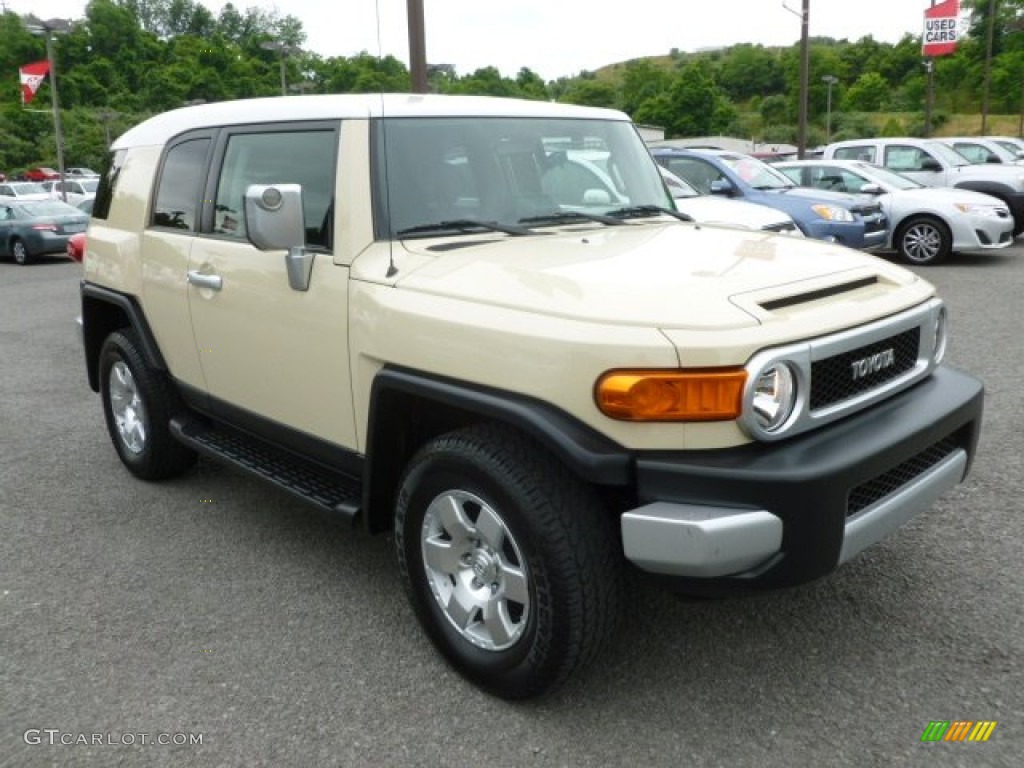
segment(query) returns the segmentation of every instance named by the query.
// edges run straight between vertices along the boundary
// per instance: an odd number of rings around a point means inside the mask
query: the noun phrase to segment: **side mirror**
[[[725,179],[718,179],[711,182],[710,187],[710,193],[720,195],[731,196],[733,191],[732,183]]]
[[[993,164],[1000,164],[1004,161],[997,155],[993,154],[988,154],[986,157],[986,163]]]
[[[247,237],[254,246],[261,250],[271,250],[286,249],[285,263],[290,287],[295,290],[308,291],[315,254],[305,251],[305,228],[301,186],[297,184],[263,185],[254,184],[247,187],[244,197],[244,208]]]
[[[878,184],[872,183],[865,183],[860,187],[859,192],[864,194],[879,195],[883,193],[882,188]]]
[[[921,171],[939,172],[943,169],[941,165],[936,159],[929,157],[925,157],[921,163]]]

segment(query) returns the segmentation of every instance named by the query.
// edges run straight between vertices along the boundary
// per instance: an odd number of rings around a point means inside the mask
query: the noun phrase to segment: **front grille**
[[[871,480],[852,489],[848,498],[846,516],[851,517],[900,489],[939,463],[957,450],[958,446],[953,437],[946,437],[910,459]]]
[[[914,368],[918,360],[919,350],[920,328],[915,327],[901,333],[868,345],[812,363],[811,376],[810,409],[814,411],[874,389]],[[884,355],[889,350],[893,350],[891,365],[854,377],[854,365],[880,354]]]
[[[879,216],[875,217],[865,218],[865,231],[868,233],[883,231],[887,228],[887,219],[883,216]]]

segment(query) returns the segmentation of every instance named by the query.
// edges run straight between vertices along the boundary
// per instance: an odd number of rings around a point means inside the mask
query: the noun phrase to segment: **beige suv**
[[[543,693],[591,660],[614,629],[627,588],[626,569],[646,572],[687,593],[714,595],[799,583],[822,576],[890,532],[964,478],[975,449],[984,398],[979,381],[942,365],[947,316],[931,285],[906,270],[852,250],[815,241],[680,221],[655,164],[625,114],[549,103],[464,97],[376,95],[279,98],[204,105],[155,116],[118,138],[100,187],[89,234],[82,294],[82,324],[89,383],[100,394],[112,443],[128,470],[146,481],[180,475],[200,453],[226,462],[371,532],[394,531],[398,566],[419,621],[443,655],[470,680],[501,697],[520,698]],[[593,185],[569,157],[584,150],[598,154],[617,194]]]

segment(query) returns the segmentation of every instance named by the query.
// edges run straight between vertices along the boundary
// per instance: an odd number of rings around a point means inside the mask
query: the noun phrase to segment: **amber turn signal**
[[[604,374],[597,382],[595,395],[598,407],[605,415],[619,420],[642,421],[708,421],[731,420],[738,418],[741,412],[742,395],[747,373],[741,368],[680,371],[649,370],[643,371],[615,371]]]

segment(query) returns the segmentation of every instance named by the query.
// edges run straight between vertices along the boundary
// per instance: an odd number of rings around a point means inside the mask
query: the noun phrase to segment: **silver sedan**
[[[951,252],[1007,248],[1013,241],[1013,219],[1005,203],[992,196],[958,188],[926,187],[902,175],[866,162],[849,160],[805,160],[778,163],[774,166],[801,186],[873,194],[877,196],[890,223],[885,247],[896,251],[909,263],[923,265],[938,263]]]

